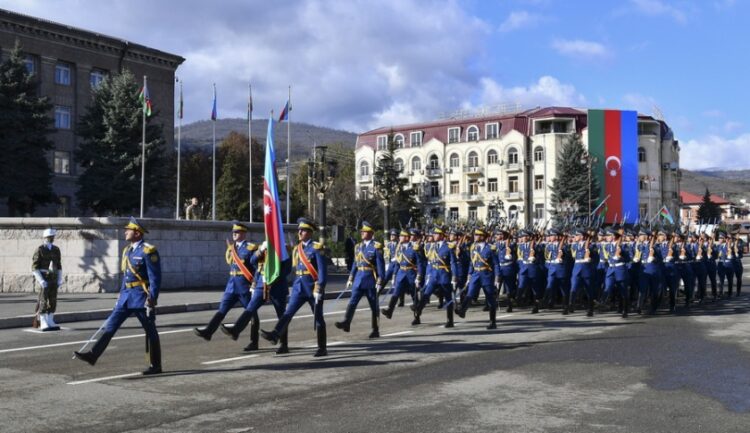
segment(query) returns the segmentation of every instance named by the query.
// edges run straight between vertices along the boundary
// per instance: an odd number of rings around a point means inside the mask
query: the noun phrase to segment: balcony
[[[506,171],[509,172],[518,172],[522,171],[523,167],[524,166],[520,163],[508,163],[506,167]]]
[[[439,194],[434,194],[426,193],[421,196],[421,202],[424,203],[431,203],[440,202],[441,200],[441,195]]]
[[[461,194],[461,199],[467,202],[480,202],[483,200],[483,196],[478,192],[466,192]]]
[[[360,174],[358,177],[359,184],[360,183],[368,183],[372,181],[372,176],[368,174]]]
[[[426,168],[425,173],[426,177],[431,178],[437,178],[442,177],[443,173],[441,168]]]
[[[523,199],[523,193],[520,191],[505,191],[504,194],[505,199],[508,200],[512,201],[521,200]]]
[[[484,174],[484,167],[480,166],[476,166],[464,165],[463,168],[463,173],[464,173],[470,176],[483,176]]]

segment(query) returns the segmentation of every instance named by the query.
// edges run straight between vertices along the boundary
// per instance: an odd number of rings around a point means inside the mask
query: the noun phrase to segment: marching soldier
[[[543,254],[533,238],[536,234],[523,229],[519,234],[519,242],[517,248],[517,253],[518,261],[520,266],[518,276],[518,286],[521,296],[525,297],[529,292],[531,296],[532,306],[531,315],[539,312],[539,301],[540,297],[539,282],[540,275],[539,268],[537,261]]]
[[[454,311],[453,298],[453,291],[457,286],[457,281],[455,276],[456,264],[455,245],[445,241],[445,233],[443,228],[436,226],[433,230],[433,235],[434,243],[427,253],[428,267],[424,292],[419,302],[414,308],[415,318],[411,325],[419,325],[421,322],[421,314],[430,297],[434,293],[441,293],[445,296],[451,298],[446,303],[446,309],[447,319],[445,327],[450,328],[454,327],[453,318]]]
[[[379,324],[378,293],[386,282],[382,279],[385,275],[383,253],[383,244],[373,240],[374,229],[368,222],[363,221],[360,231],[362,241],[355,246],[355,262],[347,282],[347,288],[351,288],[351,295],[343,321],[335,323],[336,328],[341,329],[345,332],[350,332],[350,325],[359,302],[364,295],[367,299],[371,310],[371,321],[372,331],[368,338],[379,338]]]
[[[608,231],[608,237],[613,238],[600,247],[603,260],[607,262],[607,271],[605,277],[605,286],[602,304],[606,307],[613,291],[620,296],[619,303],[618,312],[622,314],[622,318],[627,318],[629,313],[628,272],[627,266],[631,258],[627,243],[624,243],[622,233],[613,228]]]
[[[234,222],[232,228],[232,243],[228,241],[225,253],[225,259],[229,269],[229,276],[221,302],[217,311],[206,326],[202,328],[194,328],[194,333],[205,340],[210,341],[214,332],[216,331],[230,309],[239,301],[246,308],[250,302],[251,296],[250,285],[255,282],[255,273],[258,261],[257,245],[246,241],[248,227],[238,222]]]
[[[471,259],[468,270],[469,281],[467,288],[467,293],[461,304],[455,306],[455,312],[459,317],[464,318],[470,302],[477,297],[480,289],[484,292],[489,308],[489,324],[486,329],[496,329],[496,313],[497,307],[494,282],[497,263],[496,248],[494,244],[486,242],[487,232],[480,228],[474,230],[474,242],[472,246],[470,255]]]
[[[717,264],[718,252],[715,243],[715,236],[710,236],[705,232],[700,235],[707,249],[707,259],[706,264],[708,281],[710,281],[713,301],[717,299]]]
[[[74,356],[90,364],[94,365],[102,354],[118,329],[129,316],[134,315],[138,318],[147,335],[150,360],[150,367],[141,373],[145,375],[157,374],[162,372],[160,343],[158,332],[155,325],[155,319],[152,313],[157,304],[161,281],[161,265],[160,258],[155,246],[144,242],[144,235],[149,232],[133,216],[125,227],[125,240],[131,243],[123,251],[121,269],[124,275],[117,303],[105,323],[103,333],[89,352],[74,352]]]
[[[496,284],[498,291],[503,287],[506,294],[508,303],[506,312],[513,312],[513,302],[516,296],[516,277],[517,277],[515,257],[516,246],[512,239],[511,233],[506,230],[499,229],[496,234],[497,269],[496,272]]]
[[[740,237],[738,233],[736,233],[733,240],[732,245],[733,254],[732,255],[732,267],[735,277],[737,284],[736,296],[740,296],[742,283],[742,279],[743,269],[742,260],[744,253],[744,243]]]
[[[394,290],[389,301],[388,307],[381,310],[382,313],[386,318],[391,319],[396,303],[408,291],[412,297],[413,304],[417,303],[416,288],[424,279],[425,266],[423,253],[421,251],[421,244],[416,241],[409,242],[410,237],[410,233],[402,229],[394,258],[386,274],[385,281],[395,279]],[[411,233],[412,239],[417,239],[418,229],[411,229]]]
[[[583,238],[589,234],[584,229],[577,229],[573,232],[574,236],[574,240],[570,247],[573,261],[573,267],[571,277],[571,290],[569,299],[564,308],[563,314],[567,312],[574,312],[573,306],[575,302],[577,291],[581,288],[586,292],[587,300],[587,316],[591,318],[594,314],[594,307],[595,289],[592,281],[595,270],[592,257],[595,247],[591,243]]]
[[[727,233],[723,231],[718,232],[719,243],[716,247],[718,253],[717,262],[717,271],[719,278],[719,298],[724,297],[724,281],[726,277],[728,287],[728,297],[731,297],[733,285],[732,286],[734,271],[732,262],[733,258],[733,250],[727,238]]]
[[[33,326],[38,327],[43,331],[55,331],[61,328],[54,322],[54,314],[56,310],[58,288],[63,284],[63,277],[61,263],[61,253],[59,248],[53,244],[56,233],[55,228],[46,228],[43,233],[44,243],[38,247],[33,256],[32,261],[32,272],[36,280],[41,287],[36,308],[36,313]]]
[[[313,312],[318,348],[313,357],[327,356],[326,340],[326,327],[323,314],[323,308],[324,292],[327,281],[327,267],[321,243],[312,241],[312,233],[316,230],[316,226],[311,220],[301,217],[298,221],[298,238],[300,242],[294,248],[292,254],[292,268],[297,272],[286,309],[272,331],[261,330],[262,337],[275,345],[286,331],[291,320],[296,313],[305,303],[309,304]]]
[[[399,230],[393,228],[389,231],[390,235],[390,239],[385,244],[383,252],[385,267],[386,274],[392,266],[395,259],[397,246],[400,245],[399,236]],[[401,292],[399,299],[399,306],[404,306],[405,296],[405,292]],[[384,284],[387,284],[390,278],[384,279]],[[351,268],[347,270],[351,273]],[[392,289],[395,289],[392,283]],[[395,276],[395,272],[391,275]]]
[[[568,314],[568,303],[569,295],[567,271],[567,266],[569,259],[569,254],[568,247],[565,243],[563,233],[554,228],[549,230],[550,240],[545,246],[545,262],[547,265],[547,279],[545,295],[548,304],[552,304],[559,292],[563,297],[563,314]]]
[[[634,253],[633,262],[640,264],[639,268],[639,292],[636,310],[637,314],[642,314],[646,298],[650,298],[650,303],[649,314],[654,315],[657,309],[661,295],[661,276],[663,267],[663,263],[660,249],[655,248],[655,239],[649,239],[653,234],[648,228],[642,227],[639,232],[639,240]]]
[[[691,254],[694,258],[692,265],[692,272],[696,279],[698,291],[697,296],[699,305],[703,303],[706,295],[708,270],[708,251],[705,243],[703,237],[694,232],[690,232],[688,245]]]
[[[694,257],[690,248],[686,241],[686,237],[685,233],[675,232],[676,237],[675,248],[679,253],[675,261],[676,280],[682,280],[686,296],[685,307],[689,308],[692,301],[695,279],[692,268]],[[669,302],[672,302],[671,297]]]

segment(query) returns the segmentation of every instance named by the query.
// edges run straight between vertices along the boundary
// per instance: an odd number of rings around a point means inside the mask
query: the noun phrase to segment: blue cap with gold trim
[[[389,231],[389,234],[393,236],[398,236],[399,234],[399,230],[395,228],[391,228]]]
[[[409,234],[412,235],[417,236],[421,236],[422,234],[421,230],[418,228],[412,228],[410,229],[409,230]]]
[[[364,221],[361,223],[360,232],[373,232],[375,231],[373,225],[366,221]]]
[[[445,234],[445,232],[443,228],[441,226],[437,225],[433,227],[432,232],[434,234]]]
[[[306,230],[313,231],[317,230],[317,226],[316,225],[313,221],[307,218],[302,217],[297,220],[298,226],[298,230]]]
[[[147,231],[143,226],[135,217],[131,216],[128,223],[125,227],[125,229],[129,229],[138,231],[142,233],[148,233],[148,229]]]
[[[232,226],[232,232],[245,232],[249,231],[249,228],[244,224],[238,221],[233,221]]]
[[[482,228],[475,228],[474,233],[474,235],[485,236],[487,235],[487,232]]]
[[[399,236],[410,236],[410,232],[405,229],[401,229],[399,233],[398,232]]]

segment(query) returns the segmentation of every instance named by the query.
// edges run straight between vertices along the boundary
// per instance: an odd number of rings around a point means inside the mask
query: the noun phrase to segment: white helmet
[[[43,237],[46,238],[51,237],[55,237],[56,235],[56,229],[52,228],[48,228],[44,230]]]

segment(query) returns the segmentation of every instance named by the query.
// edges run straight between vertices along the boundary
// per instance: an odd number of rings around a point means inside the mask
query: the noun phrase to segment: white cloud
[[[726,121],[724,125],[724,130],[728,133],[734,132],[735,131],[741,128],[744,125],[740,122],[734,121]]]
[[[480,101],[482,105],[489,106],[493,105],[518,103],[525,107],[536,106],[584,106],[587,99],[577,91],[573,85],[561,83],[558,79],[551,76],[542,76],[538,81],[527,86],[505,87],[491,78],[486,77],[481,79],[481,92]]]
[[[553,48],[563,55],[576,58],[595,59],[607,58],[611,56],[611,53],[603,44],[596,42],[581,40],[568,40],[556,39],[551,44]]]
[[[638,113],[648,115],[657,115],[655,108],[658,109],[658,105],[656,100],[653,97],[636,93],[631,93],[623,96],[623,100],[625,104],[624,109],[636,110]]]
[[[711,118],[719,118],[724,116],[721,110],[715,109],[710,109],[703,112],[703,116]]]
[[[656,16],[665,15],[670,17],[679,23],[687,23],[687,16],[685,12],[660,0],[631,0],[631,3],[635,6],[636,10],[650,16]]]
[[[542,16],[530,13],[526,11],[515,11],[510,13],[510,15],[501,24],[498,29],[501,32],[509,32],[534,26],[544,19]]]
[[[693,170],[714,168],[731,169],[746,169],[750,168],[750,152],[742,151],[737,151],[740,149],[750,149],[750,133],[745,133],[733,138],[727,138],[717,135],[709,135],[695,139],[691,139],[680,144],[681,148],[680,155],[681,164],[684,168]]]

